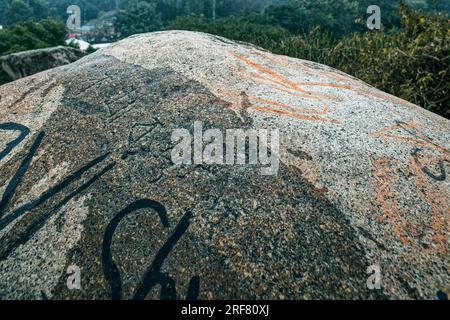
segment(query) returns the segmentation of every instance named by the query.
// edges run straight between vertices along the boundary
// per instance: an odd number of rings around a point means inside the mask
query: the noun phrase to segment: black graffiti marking
[[[81,179],[82,175],[105,160],[110,153],[107,153],[91,161],[67,177],[61,182],[55,186],[51,187],[44,192],[36,199],[19,207],[4,217],[3,216],[11,200],[22,180],[25,174],[28,170],[33,158],[40,146],[45,135],[45,132],[40,132],[35,139],[27,154],[14,175],[8,184],[2,196],[0,203],[0,231],[6,228],[12,222],[21,216],[39,206],[55,195],[66,189],[71,184]],[[56,213],[74,197],[89,187],[109,171],[113,169],[116,163],[112,162],[101,170],[96,173],[90,179],[64,198],[62,201],[46,213],[41,215],[20,235],[16,235],[11,231],[13,240],[6,244],[0,245],[0,261],[5,259],[19,246],[25,243],[39,230],[43,227],[50,217]],[[6,149],[0,153],[6,155],[29,134],[29,129],[19,124],[3,123],[0,128],[11,130],[17,130],[21,131],[21,135],[12,142],[8,144]]]
[[[120,300],[122,296],[122,287],[120,273],[112,258],[111,249],[112,237],[121,220],[131,213],[144,208],[151,208],[157,212],[162,223],[165,228],[169,227],[169,224],[165,207],[155,201],[143,199],[135,202],[129,205],[112,219],[107,227],[104,235],[102,251],[102,262],[104,275],[112,290],[112,299],[116,300]]]
[[[20,207],[4,218],[0,220],[0,231],[4,229],[7,225],[25,213],[37,207],[56,194],[60,192],[74,182],[79,180],[84,173],[103,161],[110,154],[107,153],[93,160],[66,178],[60,183],[55,186],[51,187],[36,199]],[[1,203],[0,204],[0,217],[4,208],[6,208],[12,195],[17,187],[22,177],[28,168],[29,164],[34,154],[42,141],[43,133],[41,133],[36,140],[26,158],[13,179],[8,186],[6,190]],[[15,179],[17,175],[19,179]]]
[[[433,139],[427,135],[418,130],[414,128],[409,128],[407,123],[402,121],[395,121],[400,127],[412,136],[423,141],[423,136],[430,140],[428,141],[434,145]]]
[[[8,143],[5,149],[1,152],[0,153],[0,161],[4,158],[19,144],[27,137],[30,132],[29,128],[25,126],[15,123],[10,122],[8,123],[4,123],[0,124],[0,129],[3,130],[16,131],[20,131],[20,135],[14,140]]]
[[[160,284],[162,288],[161,293],[161,299],[176,299],[176,289],[172,281],[168,281],[167,276],[159,271],[160,270],[165,260],[176,244],[187,230],[190,224],[190,220],[192,217],[192,212],[188,211],[181,219],[174,233],[157,253],[154,260],[148,269],[144,276],[141,284],[138,288],[133,299],[138,300],[143,300],[149,292],[155,285]],[[192,296],[199,294],[191,293],[188,294]],[[167,291],[163,290],[167,288]]]
[[[176,244],[186,231],[189,226],[192,214],[189,210],[182,218],[172,235],[158,252],[150,266],[147,270],[133,297],[136,300],[143,300],[154,286],[159,284],[161,287],[160,298],[164,300],[175,300],[177,296],[175,282],[172,278],[160,271],[164,261]],[[109,224],[106,229],[103,242],[102,255],[102,262],[104,275],[112,291],[112,299],[119,300],[122,298],[122,286],[120,273],[112,258],[111,251],[112,238],[117,227],[121,220],[130,214],[140,209],[147,208],[151,208],[158,213],[161,223],[166,228],[170,227],[165,207],[156,201],[146,199],[142,199],[131,204],[114,217]],[[190,282],[187,297],[194,299],[198,298],[199,284],[199,277],[193,277]]]
[[[7,245],[0,250],[0,261],[6,259],[16,248],[30,240],[32,236],[44,226],[46,222],[72,199],[77,195],[82,192],[88,188],[98,180],[106,173],[113,169],[116,164],[117,163],[113,162],[97,173],[89,180],[74,191],[68,195],[57,205],[48,212],[40,216],[33,224],[28,227],[26,231],[22,233],[19,237],[12,242]]]
[[[440,174],[438,175],[433,174],[428,168],[429,167],[423,167],[422,170],[423,172],[433,179],[437,181],[445,181],[446,179],[446,174],[444,166],[444,164],[441,160],[438,164],[440,172]]]
[[[440,172],[440,174],[438,175],[433,174],[429,168],[425,166],[421,168],[422,171],[431,178],[437,181],[445,181],[446,179],[446,174],[445,170],[444,163],[443,161],[439,161],[438,164]],[[411,153],[413,157],[417,156],[423,149],[419,148],[415,148]],[[416,157],[415,159],[416,163],[420,164],[420,163]]]
[[[154,260],[146,272],[142,281],[135,294],[133,299],[143,299],[155,285],[161,285],[160,299],[177,299],[175,280],[160,271],[164,261],[179,240],[188,229],[192,215],[190,211],[183,216],[173,234],[158,252]],[[148,207],[152,208],[157,212],[164,227],[170,227],[165,207],[153,200],[139,200],[126,208],[111,221],[106,231],[103,244],[102,260],[105,276],[112,289],[113,298],[120,299],[122,295],[121,280],[118,270],[112,259],[110,248],[113,235],[119,223],[126,215],[139,209]],[[29,241],[32,236],[43,227],[50,217],[58,211],[78,194],[88,188],[106,173],[114,168],[116,163],[112,162],[66,197],[48,212],[39,216],[26,230],[15,239],[0,248],[0,261],[5,259],[19,246]],[[92,161],[67,177],[60,183],[48,189],[36,199],[20,207],[0,220],[0,232],[12,222],[25,213],[37,207],[81,178],[84,173],[105,160],[110,153],[106,153]],[[17,171],[7,186],[0,202],[0,218],[2,217],[23,177],[29,168],[33,158],[40,146],[45,135],[44,131],[40,132],[37,136]],[[28,128],[19,124],[5,123],[0,125],[1,129],[20,131],[20,136],[8,144],[6,148],[0,154],[0,160],[10,153],[30,132]],[[198,299],[200,278],[196,275],[190,281],[186,298],[191,300]]]
[[[198,298],[200,283],[200,279],[198,276],[194,276],[190,281],[187,293],[186,300],[197,300]]]
[[[33,143],[27,155],[21,164],[19,168],[9,183],[4,193],[0,202],[0,218],[2,217],[7,206],[9,202],[17,187],[21,181],[31,162],[33,157],[40,145],[42,141],[45,134],[44,132],[40,132],[37,137]],[[0,225],[0,230],[3,229]],[[0,224],[1,225],[1,220]]]
[[[418,154],[422,151],[424,150],[420,148],[416,148],[412,150],[411,155],[414,156],[418,155]]]
[[[41,296],[42,300],[45,300],[43,301],[48,300],[49,300],[49,299],[45,292],[41,290]]]

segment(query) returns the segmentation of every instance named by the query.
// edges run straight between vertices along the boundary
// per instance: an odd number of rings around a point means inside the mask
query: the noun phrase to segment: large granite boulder
[[[0,297],[4,299],[26,298],[39,299],[157,299],[184,298],[300,299],[323,298],[430,299],[445,298],[449,291],[450,122],[415,105],[385,93],[332,68],[312,62],[276,55],[252,46],[201,33],[175,31],[145,34],[128,38],[69,65],[46,71],[0,87]],[[260,161],[240,165],[220,164],[220,146],[229,146],[229,140],[220,141],[218,133],[228,137],[228,129],[258,130]],[[201,133],[206,146],[216,145],[215,151],[202,156]],[[196,135],[192,153],[180,147],[182,141],[191,148],[189,137]],[[240,150],[251,159],[252,143]],[[240,149],[225,149],[227,157]],[[263,150],[271,162],[263,162]]]
[[[16,80],[43,71],[68,64],[74,62],[84,56],[83,52],[77,49],[70,47],[60,46],[56,47],[41,49],[20,52],[11,54],[1,58],[1,65],[4,71],[14,80]]]

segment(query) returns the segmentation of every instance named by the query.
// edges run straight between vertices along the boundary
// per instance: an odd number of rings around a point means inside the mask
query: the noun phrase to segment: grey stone
[[[449,294],[449,173],[450,122],[417,106],[387,94],[330,67],[273,54],[258,48],[201,33],[174,31],[135,35],[71,64],[0,86],[0,297],[4,299],[74,299],[147,298],[252,299],[436,299],[438,292]],[[192,132],[195,121],[202,121],[205,129],[278,129],[280,133],[279,174],[263,177],[260,166],[190,165],[175,166],[171,161],[172,132],[182,127]],[[81,274],[81,289],[70,290],[67,284],[69,266],[79,266]],[[375,265],[381,269],[381,289],[370,290],[368,268]]]
[[[80,50],[69,47],[59,46],[57,47],[49,48],[26,51],[15,53],[2,57],[1,60],[3,70],[14,80],[35,74],[42,71],[68,64],[74,62],[85,55]]]

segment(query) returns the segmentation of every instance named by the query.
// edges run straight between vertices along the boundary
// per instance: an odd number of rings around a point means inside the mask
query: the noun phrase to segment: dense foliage
[[[64,25],[53,20],[43,20],[40,22],[25,22],[13,25],[11,27],[0,30],[0,56],[15,52],[55,46],[64,44],[67,33],[67,31]]]
[[[56,11],[51,8],[47,0],[0,0],[0,25],[9,25],[20,22],[31,21],[37,21],[51,17],[53,17],[56,15]]]
[[[116,18],[116,27],[120,32],[122,36],[129,36],[138,33],[157,31],[163,28],[161,12],[157,12],[157,7],[155,3],[141,1],[139,0],[132,0],[128,2],[127,7],[123,10],[118,11]]]
[[[404,7],[402,11],[402,30],[399,34],[379,33],[373,33],[355,34],[342,40],[336,47],[332,48],[333,56],[330,57],[330,64],[369,83],[382,90],[391,93],[444,116],[450,119],[450,19],[437,16],[432,17],[423,15]]]

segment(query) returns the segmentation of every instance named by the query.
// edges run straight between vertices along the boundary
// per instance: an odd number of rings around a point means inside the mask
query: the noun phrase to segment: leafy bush
[[[290,33],[282,27],[270,25],[267,20],[257,16],[237,17],[233,17],[233,16],[212,20],[199,16],[191,16],[187,17],[178,17],[169,27],[169,29],[200,31],[225,37],[232,40],[249,42],[269,49],[275,45],[279,40],[290,36]]]
[[[62,24],[53,20],[44,20],[40,22],[29,22],[19,23],[0,30],[0,56],[6,55],[11,53],[60,45],[64,45],[67,32],[66,27]]]
[[[428,109],[450,119],[450,22],[448,18],[436,15],[426,16],[402,6],[402,30],[399,34],[373,33],[355,34],[342,40],[333,50],[329,64],[365,81],[378,88]]]
[[[161,13],[158,13],[156,9],[156,3],[137,0],[130,0],[125,10],[120,10],[117,14],[117,19],[115,24],[116,30],[123,36],[129,36],[134,34],[155,31],[161,30],[162,26]]]

